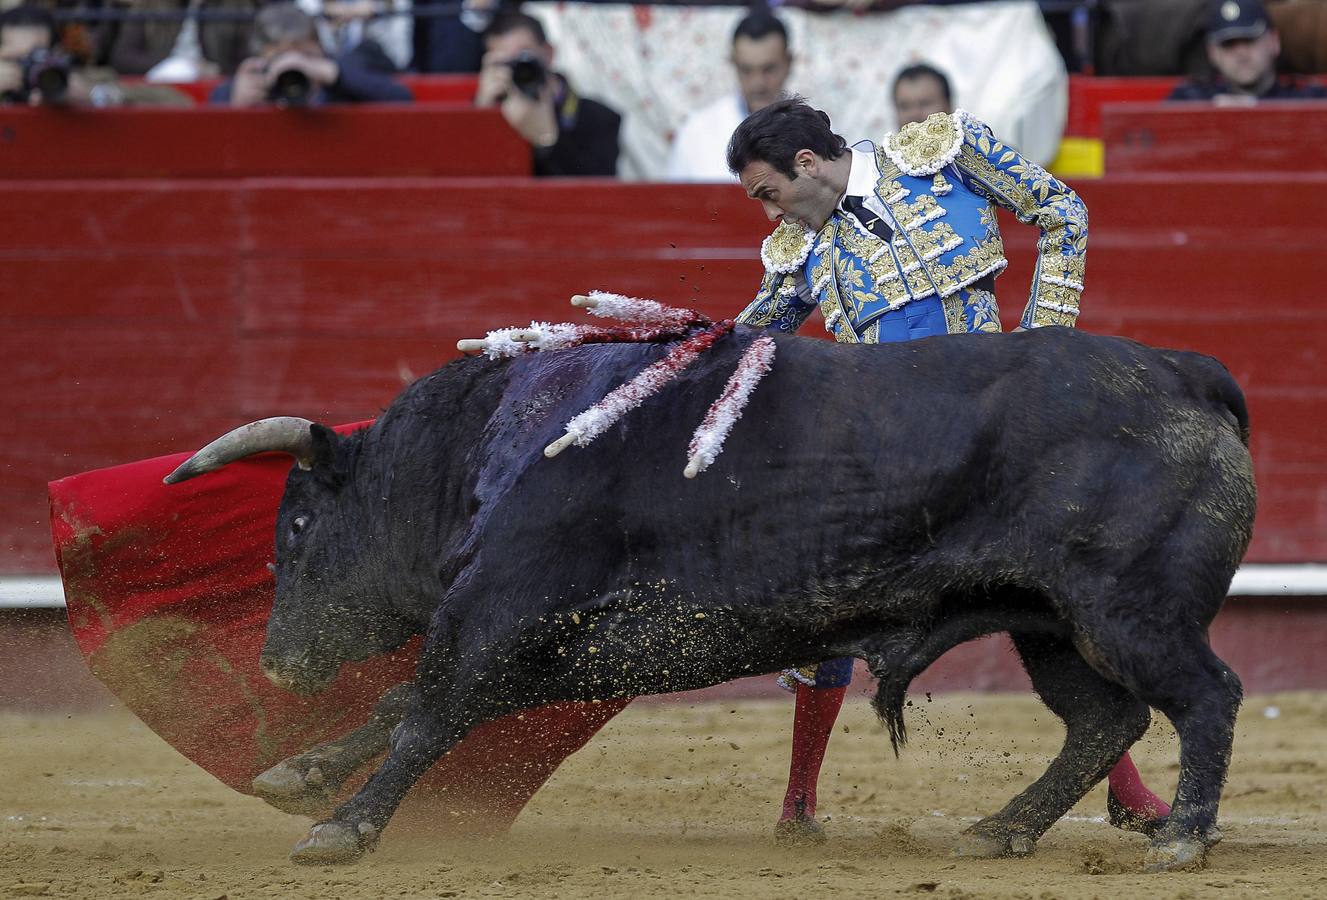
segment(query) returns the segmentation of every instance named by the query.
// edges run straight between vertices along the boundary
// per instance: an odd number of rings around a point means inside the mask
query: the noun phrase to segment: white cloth
[[[953,101],[991,126],[998,138],[1045,165],[1055,156],[1067,113],[1069,80],[1036,1],[1009,0],[942,6],[909,5],[891,12],[860,15],[847,11],[818,13],[784,8],[778,14],[789,30],[793,62],[788,88],[831,116],[836,131],[851,140],[866,137],[876,139],[897,128],[889,89],[898,70],[922,60],[946,72],[953,88]],[[533,2],[522,8],[541,19],[557,52],[557,66],[583,93],[601,100],[624,115],[619,170],[625,178],[660,179],[666,175],[670,136],[689,113],[733,92],[734,76],[729,58],[732,31],[746,11],[743,7],[634,6],[625,4]]]
[[[671,146],[665,174],[668,181],[717,182],[733,181],[735,177],[728,169],[726,161],[727,144],[732,134],[747,114],[744,100],[739,91],[722,97],[692,113],[678,131]]]

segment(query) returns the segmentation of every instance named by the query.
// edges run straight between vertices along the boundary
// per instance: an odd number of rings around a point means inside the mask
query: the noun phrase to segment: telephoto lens
[[[533,99],[537,99],[546,76],[545,68],[541,60],[527,51],[523,51],[508,63],[512,71],[512,84],[524,94]]]
[[[23,74],[25,92],[30,93],[36,90],[44,104],[59,104],[67,98],[71,67],[71,61],[68,56],[55,49],[38,48],[32,51],[21,63]]]
[[[312,92],[312,83],[306,74],[297,70],[287,70],[280,73],[273,82],[268,91],[268,100],[276,105],[286,107],[295,107],[308,105]]]

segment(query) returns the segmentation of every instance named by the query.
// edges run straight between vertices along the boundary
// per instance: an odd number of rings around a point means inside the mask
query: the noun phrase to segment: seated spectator
[[[0,104],[61,105],[104,107],[127,105],[191,105],[189,98],[169,87],[148,85],[124,86],[119,83],[114,72],[108,69],[84,65],[57,44],[57,33],[53,16],[47,10],[26,4],[12,8],[0,15]]]
[[[791,59],[786,28],[779,19],[767,10],[758,10],[742,19],[734,30],[730,59],[737,75],[738,91],[727,94],[690,114],[678,131],[671,148],[665,176],[672,181],[730,181],[735,178],[726,165],[727,142],[739,124],[749,115],[769,105],[782,95],[791,67]]]
[[[296,0],[301,9],[315,17],[321,44],[335,55],[347,54],[366,41],[372,41],[387,55],[397,72],[410,68],[413,54],[413,23],[411,0]]]
[[[937,112],[950,113],[954,111],[949,81],[945,75],[937,69],[927,64],[913,64],[901,70],[895,78],[892,95],[898,129],[909,123],[924,121],[930,115]]]
[[[1278,77],[1276,68],[1280,50],[1279,34],[1272,25],[1261,0],[1217,0],[1211,11],[1206,38],[1207,54],[1217,73],[1215,78],[1202,81],[1189,81],[1176,86],[1169,100],[1212,100],[1222,104],[1254,102],[1259,99],[1300,99],[1323,98],[1327,93],[1318,85],[1301,85],[1291,80]]]
[[[464,0],[457,15],[434,15],[418,20],[415,25],[415,67],[419,72],[440,73],[474,73],[480,71],[484,48],[484,36],[502,4],[502,0]]]
[[[184,20],[131,20],[115,23],[109,28],[108,45],[108,64],[122,75],[145,75],[167,59],[177,47]],[[197,24],[197,42],[203,58],[221,73],[229,75],[234,73],[238,65],[249,53],[252,25],[246,21],[205,21]],[[192,6],[187,0],[116,0],[115,7],[135,12],[184,11]],[[201,11],[213,12],[217,11],[253,13],[259,5],[257,0],[200,0],[192,5]],[[200,67],[200,75],[209,76],[206,67]]]
[[[393,66],[381,49],[373,42],[364,42],[353,50],[334,59],[327,55],[318,41],[314,20],[291,1],[265,6],[254,19],[253,55],[241,62],[233,79],[217,86],[210,98],[211,103],[243,108],[271,104],[287,106],[332,103],[411,101],[412,97],[408,89],[391,78]]]
[[[612,176],[616,174],[621,115],[601,103],[579,96],[565,78],[552,69],[554,50],[538,20],[521,12],[499,13],[485,34],[485,49],[475,101],[477,107],[498,107],[509,125],[533,146],[535,176]]]

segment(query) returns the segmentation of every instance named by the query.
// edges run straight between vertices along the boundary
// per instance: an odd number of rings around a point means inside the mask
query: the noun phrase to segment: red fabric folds
[[[125,705],[182,754],[233,788],[249,794],[252,778],[282,759],[361,725],[383,691],[412,677],[418,638],[392,655],[344,667],[331,687],[319,696],[303,699],[273,686],[257,667],[275,586],[270,572],[277,507],[291,463],[288,456],[265,453],[173,487],[161,482],[188,454],[178,454],[75,475],[49,484],[52,533],[75,638],[93,672]],[[504,831],[564,758],[580,748],[626,701],[555,704],[480,726],[433,768],[414,793],[443,810],[429,819],[441,827],[477,831]],[[346,791],[359,787],[369,769],[351,779]],[[368,422],[337,428],[345,433]]]

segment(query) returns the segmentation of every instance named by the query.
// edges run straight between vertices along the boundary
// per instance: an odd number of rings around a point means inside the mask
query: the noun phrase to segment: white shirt
[[[665,171],[666,179],[672,181],[703,181],[722,182],[735,180],[735,176],[728,170],[726,159],[727,144],[732,134],[747,115],[744,100],[738,92],[719,99],[689,115],[677,133],[671,147]]]
[[[876,161],[876,149],[873,143],[868,140],[862,140],[850,148],[851,157],[849,174],[845,195],[863,198],[865,207],[889,224],[892,230],[897,230],[897,224],[875,191],[881,174]],[[840,199],[839,208],[844,209]]]

